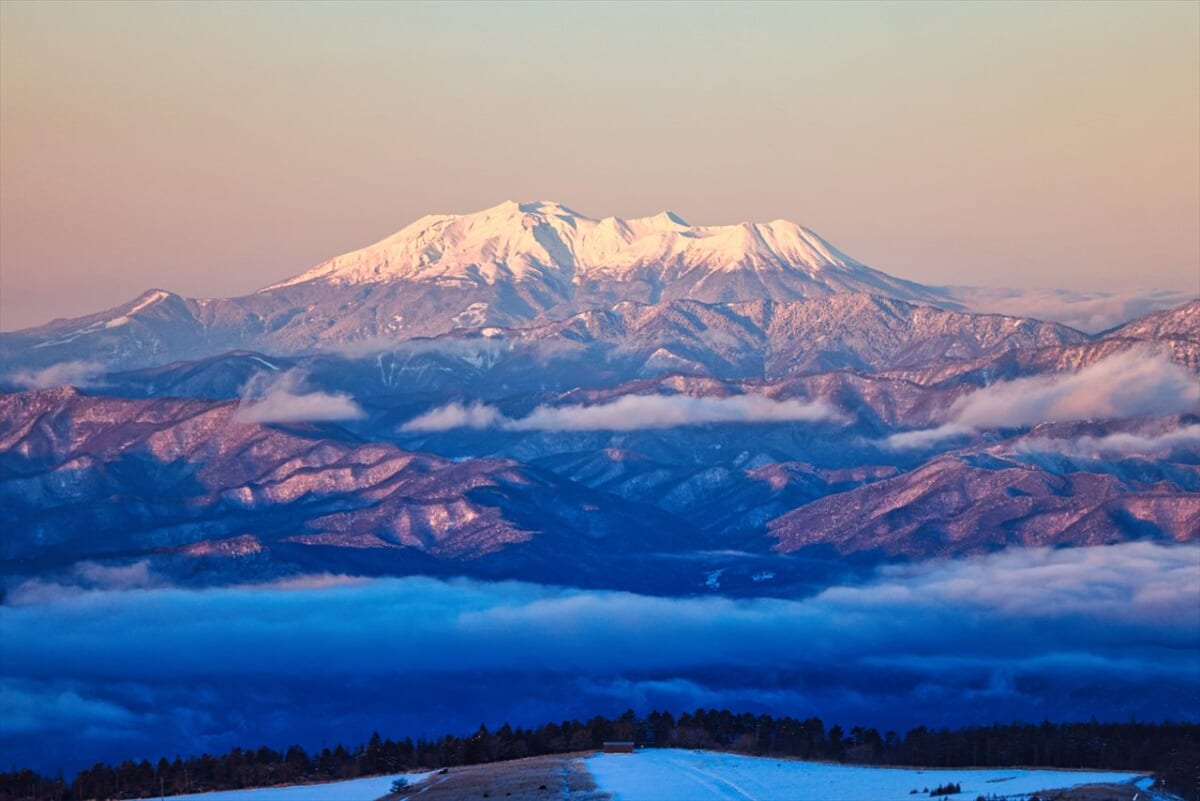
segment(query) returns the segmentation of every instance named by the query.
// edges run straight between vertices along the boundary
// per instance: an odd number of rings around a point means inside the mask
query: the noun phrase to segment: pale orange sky
[[[428,212],[469,212],[509,199],[554,199],[592,216],[641,216],[669,208],[699,225],[784,218],[806,225],[871,266],[925,283],[1110,289],[1130,287],[1200,289],[1200,2],[732,4],[208,3],[32,3],[0,1],[0,327],[6,330],[113,306],[155,286],[199,297],[243,294],[380,238]]]

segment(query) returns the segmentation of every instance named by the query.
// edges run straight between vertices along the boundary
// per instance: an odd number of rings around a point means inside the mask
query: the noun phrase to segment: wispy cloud
[[[1062,620],[1076,617],[1134,624],[1149,619],[1189,621],[1200,626],[1200,609],[1194,602],[1200,595],[1200,546],[1171,547],[1148,542],[1136,542],[1116,546],[1067,549],[1029,548],[1011,549],[979,559],[941,560],[881,568],[878,579],[862,586],[830,588],[817,597],[823,603],[857,612],[873,607],[880,609],[971,609],[1009,619]],[[1200,635],[1195,629],[1184,637],[1185,642],[1196,641]]]
[[[539,406],[528,415],[518,419],[506,418],[496,407],[480,404],[464,405],[456,403],[440,407],[413,419],[403,426],[404,431],[440,431],[458,428],[496,428],[512,431],[583,431],[594,430],[627,431],[719,423],[808,422],[842,420],[840,413],[824,401],[777,400],[759,395],[741,395],[722,398],[693,397],[684,395],[626,395],[612,401],[591,405]]]
[[[1086,332],[1095,333],[1114,327],[1142,315],[1184,304],[1197,297],[1194,292],[1166,290],[1135,290],[1083,293],[1064,290],[1021,290],[961,287],[953,287],[951,293],[977,310],[1060,322]]]
[[[1047,421],[1063,421],[1096,418],[1123,418],[1200,411],[1200,385],[1194,373],[1157,352],[1139,348],[1115,354],[1073,373],[1045,377],[1039,376],[998,383],[961,398],[950,408],[950,418],[953,422],[978,428],[1022,426]]]
[[[890,435],[883,440],[883,446],[893,450],[919,450],[932,447],[953,439],[970,436],[975,433],[975,428],[955,423],[947,423],[933,428],[902,432]]]
[[[85,388],[94,385],[96,381],[105,371],[105,366],[99,362],[89,361],[66,361],[38,369],[19,370],[11,374],[8,379],[15,386],[27,389],[41,389],[65,385]]]
[[[82,727],[119,727],[133,722],[137,719],[128,709],[110,701],[85,697],[77,688],[70,686],[49,687],[38,682],[0,677],[0,715],[4,732],[19,735]]]
[[[463,428],[484,429],[500,427],[511,422],[496,408],[490,405],[479,403],[463,404],[456,401],[422,414],[404,424],[401,430],[409,432],[436,432]]]
[[[1023,378],[996,383],[959,398],[946,413],[944,424],[932,429],[895,434],[883,441],[886,446],[895,449],[921,448],[980,429],[1026,426],[1043,422],[1156,416],[1200,411],[1200,383],[1192,372],[1155,350],[1136,348],[1115,354],[1075,372]]]
[[[240,422],[267,423],[350,420],[359,419],[365,416],[361,407],[347,394],[308,390],[305,385],[306,377],[302,371],[293,370],[280,374],[258,374],[243,388],[241,402],[235,416]]]
[[[1200,425],[1192,424],[1163,432],[1148,434],[1121,432],[1099,436],[1085,436],[1073,439],[1038,437],[1025,438],[1015,444],[1014,449],[1019,453],[1054,453],[1073,458],[1101,460],[1137,456],[1153,458],[1165,458],[1180,453],[1200,456]]]
[[[148,560],[141,560],[127,565],[107,565],[91,561],[84,561],[76,564],[66,573],[54,579],[35,578],[22,583],[9,594],[8,603],[16,605],[26,605],[50,602],[69,595],[75,595],[92,591],[121,591],[150,588],[162,585],[161,579],[151,571]]]

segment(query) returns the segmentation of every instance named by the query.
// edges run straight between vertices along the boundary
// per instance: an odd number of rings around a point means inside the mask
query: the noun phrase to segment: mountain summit
[[[843,292],[868,292],[909,300],[945,302],[945,298],[924,287],[899,280],[861,264],[806,228],[784,220],[717,226],[693,226],[671,211],[644,218],[591,218],[557,202],[506,202],[473,214],[426,216],[371,246],[336,257],[300,275],[266,288],[262,293],[314,282],[341,286],[407,281],[448,286],[477,286],[519,283],[542,284],[550,294],[568,301],[597,287],[617,300],[658,300],[657,296],[712,301],[764,299],[791,300]],[[612,284],[629,284],[637,297],[630,297]]]

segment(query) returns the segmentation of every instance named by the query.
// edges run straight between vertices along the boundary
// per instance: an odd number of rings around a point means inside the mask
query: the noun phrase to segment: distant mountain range
[[[893,277],[856,261],[808,229],[786,221],[722,226],[691,226],[671,211],[640,219],[593,219],[553,202],[505,203],[473,214],[426,216],[374,245],[332,259],[308,271],[241,298],[191,299],[158,288],[108,311],[0,335],[0,351],[5,373],[73,361],[131,370],[241,349],[283,355],[328,351],[378,349],[402,340],[463,330],[523,326],[535,321],[555,320],[624,303],[651,305],[687,300],[711,304],[769,301],[783,303],[857,293],[956,310],[1022,307],[1022,298],[987,290],[927,286]],[[1186,294],[1165,292],[1118,303],[1143,311],[1188,301]],[[1075,314],[1092,322],[1114,313],[1097,311],[1095,297],[1061,297],[1053,303],[1079,302],[1089,310]]]
[[[1039,319],[969,311],[955,292],[894,279],[847,256],[811,232],[789,223],[696,228],[670,213],[633,220],[587,218],[555,203],[505,204],[476,214],[429,216],[378,243],[246,297],[199,301],[156,290],[108,312],[0,336],[0,520],[9,534],[0,549],[0,582],[71,572],[82,560],[118,564],[146,560],[163,580],[205,584],[307,573],[476,575],[668,593],[801,594],[840,572],[883,561],[978,553],[1013,546],[1099,544],[1134,539],[1195,540],[1200,528],[1200,299],[1094,334]]]

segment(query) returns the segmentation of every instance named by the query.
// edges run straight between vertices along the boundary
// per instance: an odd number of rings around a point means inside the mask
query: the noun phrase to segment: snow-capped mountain
[[[642,219],[593,219],[555,203],[506,203],[474,214],[426,216],[374,245],[337,257],[299,275],[240,298],[189,299],[158,289],[108,311],[0,336],[0,351],[8,368],[41,367],[67,361],[98,362],[109,368],[147,367],[239,349],[284,355],[331,349],[376,348],[415,337],[437,335],[457,329],[522,326],[540,318],[554,320],[624,302],[648,304],[684,299],[713,303],[766,300],[782,302],[856,292],[957,309],[961,306],[936,290],[896,278],[861,264],[807,229],[785,221],[724,226],[691,226],[670,211]]]
[[[945,297],[916,284],[901,281],[857,262],[810,230],[785,220],[717,226],[693,226],[669,210],[651,217],[594,219],[555,202],[520,203],[509,201],[474,214],[426,216],[372,246],[337,257],[295,277],[266,288],[264,292],[312,282],[343,286],[408,281],[455,286],[539,283],[547,293],[569,301],[615,283],[629,285],[634,293],[647,292],[664,299],[683,297],[712,302],[755,298],[780,299],[821,296],[839,292],[864,292],[919,301],[946,301]]]
[[[108,370],[147,368],[239,350],[287,356],[324,351],[380,352],[407,340],[467,330],[545,325],[587,313],[606,314],[625,303],[651,306],[678,301],[718,304],[770,302],[776,305],[856,294],[956,311],[974,307],[963,288],[935,288],[896,278],[855,260],[810,230],[785,220],[717,226],[692,226],[672,211],[638,219],[592,218],[553,202],[505,203],[475,213],[425,216],[375,244],[347,253],[249,295],[234,298],[190,299],[157,288],[111,310],[0,335],[0,355],[9,378],[16,373],[74,362]],[[1163,295],[1156,305],[1180,298]]]

